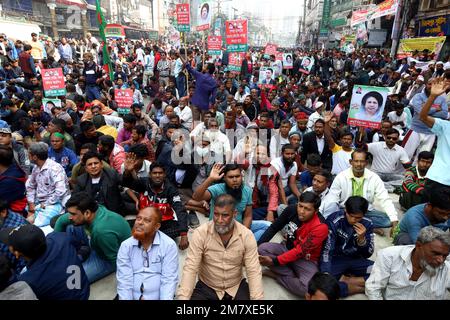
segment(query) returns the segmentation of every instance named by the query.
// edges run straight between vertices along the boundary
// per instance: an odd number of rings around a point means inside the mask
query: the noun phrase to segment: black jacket
[[[320,154],[319,153],[316,138],[316,132],[309,132],[303,136],[302,147],[302,152],[301,159],[306,160],[308,155],[312,153]],[[332,166],[332,153],[327,142],[325,140],[324,148],[322,154],[320,155],[322,160],[322,167],[325,169],[331,170]]]
[[[151,187],[149,178],[141,178],[136,180],[131,176],[123,175],[123,185],[137,192],[142,193],[150,199],[153,203],[169,204],[177,216],[178,220],[179,231],[183,233],[188,231],[187,220],[187,213],[183,204],[179,193],[177,188],[173,186],[167,179],[164,183],[162,192],[156,194]]]
[[[123,216],[125,215],[124,210],[124,204],[121,197],[120,186],[122,182],[121,176],[114,170],[110,168],[103,168],[103,171],[100,182],[100,190],[96,199],[103,205],[108,209]],[[94,191],[92,184],[92,179],[88,173],[84,173],[77,178],[77,183],[74,189],[74,192],[84,191],[88,193],[93,196],[95,196]]]

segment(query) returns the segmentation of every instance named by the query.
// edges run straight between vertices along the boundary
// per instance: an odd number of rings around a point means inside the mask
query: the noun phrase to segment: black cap
[[[44,232],[38,227],[34,225],[28,224],[13,228],[5,228],[0,231],[0,241],[8,246],[12,246],[15,250],[21,253],[25,256],[31,258],[36,258],[45,251],[46,247],[46,238]]]

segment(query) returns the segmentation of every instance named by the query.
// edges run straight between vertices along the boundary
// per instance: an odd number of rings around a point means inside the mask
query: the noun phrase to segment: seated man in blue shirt
[[[159,230],[162,220],[162,215],[159,209],[155,207],[147,207],[139,211],[132,232],[132,237],[121,243],[117,258],[117,280],[118,284],[117,291],[120,300],[173,300],[178,282],[178,250],[176,242]]]
[[[312,186],[313,176],[321,170],[322,166],[322,162],[321,158],[319,154],[312,153],[307,156],[306,165],[306,170],[300,173],[300,182],[297,182],[299,190],[302,191]]]
[[[358,196],[350,196],[345,203],[345,209],[334,213],[328,217],[326,221],[329,229],[329,234],[323,250],[320,265],[321,272],[331,273],[339,282],[341,297],[359,293],[364,293],[365,289],[365,280],[369,277],[373,262],[367,259],[373,254],[375,248],[373,228],[373,224],[371,220],[364,217],[368,210],[369,203],[365,198]],[[345,276],[350,273],[352,276]]]
[[[27,270],[18,277],[18,281],[24,281],[29,285],[39,300],[87,300],[89,297],[90,289],[88,280],[74,246],[73,245],[73,239],[69,234],[57,232],[50,233],[47,238],[42,230],[37,226],[28,224],[15,228],[7,228],[0,231],[0,241],[8,245],[11,251],[16,258],[24,258],[27,263]]]
[[[216,163],[213,167],[209,176],[195,191],[192,198],[196,201],[210,201],[210,221],[212,219],[214,212],[215,199],[222,194],[229,194],[235,198],[236,202],[236,209],[238,213],[235,219],[253,232],[257,241],[271,224],[270,222],[261,220],[253,221],[252,214],[252,207],[253,203],[252,198],[252,190],[249,186],[243,185],[243,177],[241,168],[236,164],[229,164],[225,166]],[[224,183],[211,184],[219,181],[223,179]]]
[[[450,187],[442,186],[436,186],[431,189],[428,203],[416,205],[408,210],[404,215],[402,219],[395,229],[393,237],[394,239],[394,245],[408,245],[415,244],[420,231],[424,227],[432,225],[441,229],[446,230],[450,228],[450,224],[448,220],[450,217]]]
[[[71,177],[72,172],[72,168],[78,163],[78,159],[74,151],[64,146],[65,139],[64,135],[58,132],[51,133],[50,140],[51,146],[48,150],[48,154],[49,158],[60,164],[64,169],[66,173],[67,177]]]

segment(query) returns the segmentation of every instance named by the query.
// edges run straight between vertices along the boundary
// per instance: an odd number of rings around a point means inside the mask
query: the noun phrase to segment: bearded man
[[[270,224],[265,221],[254,221],[252,215],[252,209],[253,203],[252,196],[253,190],[248,186],[243,184],[243,179],[242,170],[240,166],[236,164],[229,164],[224,166],[216,163],[213,167],[209,176],[196,190],[193,195],[193,200],[198,201],[210,201],[210,214],[209,219],[212,220],[214,216],[214,209],[216,200],[220,195],[225,194],[231,195],[236,200],[236,209],[237,211],[236,220],[252,231],[257,239],[263,234]],[[216,183],[223,179],[224,182],[220,183]]]
[[[256,241],[251,231],[235,220],[238,214],[235,198],[229,194],[221,194],[215,200],[213,215],[213,220],[203,224],[195,230],[192,236],[192,243],[188,250],[177,295],[178,300],[263,300],[263,289],[261,268],[258,261],[258,255]],[[219,167],[215,167],[213,177],[222,175]],[[244,265],[247,279],[243,275]]]
[[[180,250],[185,250],[189,245],[187,234],[188,229],[187,220],[187,213],[185,207],[182,202],[178,189],[167,180],[165,167],[161,163],[155,162],[151,164],[149,178],[138,178],[136,171],[136,157],[133,155],[128,155],[124,164],[123,185],[139,193],[139,209],[153,206],[158,208],[162,214],[162,220],[160,230],[173,239],[180,237],[179,246]],[[179,220],[175,220],[175,213],[177,218]]]
[[[117,258],[117,286],[118,298],[121,300],[173,300],[178,282],[178,249],[176,243],[169,237],[159,230],[162,220],[162,215],[160,210],[155,207],[147,207],[140,210],[136,218],[131,237],[123,242],[120,247]]]

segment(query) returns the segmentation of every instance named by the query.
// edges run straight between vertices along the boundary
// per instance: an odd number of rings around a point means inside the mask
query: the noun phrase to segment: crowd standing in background
[[[450,283],[450,263],[446,260],[450,251],[450,127],[448,108],[450,97],[450,61],[419,52],[413,53],[423,67],[406,59],[396,59],[383,49],[358,49],[353,51],[285,49],[293,54],[293,69],[284,69],[275,56],[264,56],[264,49],[249,48],[239,72],[231,71],[225,54],[222,60],[211,57],[198,42],[181,49],[162,42],[113,40],[107,42],[114,78],[110,77],[99,41],[89,34],[87,39],[65,39],[58,40],[31,34],[29,39],[10,39],[0,34],[0,299],[88,299],[90,284],[116,271],[118,300],[152,299],[243,300],[264,298],[263,276],[270,276],[296,296],[309,299],[336,299],[363,292],[371,299],[445,299]],[[359,86],[389,87],[388,99],[380,115],[380,130],[348,125],[353,88]],[[49,98],[43,87],[43,71],[61,67],[65,82],[65,94]],[[375,234],[393,239],[393,246],[380,251],[373,262]],[[79,288],[67,288],[68,266],[76,266],[80,273]],[[124,108],[117,96],[124,89],[131,89],[132,103]],[[178,251],[188,250],[183,269],[178,271]],[[370,111],[370,103],[378,103],[376,94],[363,101],[365,113]],[[283,243],[270,242],[278,231],[285,237]],[[200,224],[197,214],[206,216],[210,222]],[[304,57],[314,64],[305,72]],[[261,68],[266,68],[266,79],[259,79]],[[392,193],[399,194],[399,204],[392,200]]]

